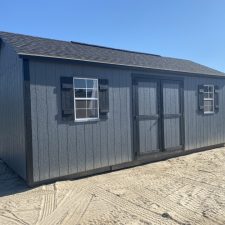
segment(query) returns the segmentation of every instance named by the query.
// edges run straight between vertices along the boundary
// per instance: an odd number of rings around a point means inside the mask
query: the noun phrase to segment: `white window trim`
[[[206,84],[208,85],[202,85],[205,87],[209,87],[207,88],[212,87],[212,92],[205,92],[204,90],[204,94],[207,93],[212,93],[213,95],[213,97],[211,98],[205,98],[204,96],[203,101],[203,102],[208,101],[212,101],[213,105],[212,103],[213,111],[205,111],[205,106],[203,110],[204,110],[204,114],[214,114],[215,112],[215,106],[214,108],[215,102],[215,86],[210,84]]]
[[[82,122],[95,121],[99,120],[99,96],[98,83],[98,79],[94,78],[87,78],[77,77],[73,77],[73,84],[74,100],[74,121],[77,122]],[[97,97],[95,98],[76,98],[75,93],[74,81],[75,79],[88,80],[92,80],[97,81]],[[97,117],[91,118],[76,118],[76,100],[97,100]],[[92,88],[79,88],[82,89],[86,89],[84,90],[90,89]]]

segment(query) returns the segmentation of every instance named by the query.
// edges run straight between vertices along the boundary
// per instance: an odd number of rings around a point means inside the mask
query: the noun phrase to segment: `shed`
[[[76,178],[137,165],[225,145],[225,74],[215,70],[188,60],[178,59],[149,54],[80,43],[55,40],[5,32],[0,32],[0,157],[31,186],[58,180]]]

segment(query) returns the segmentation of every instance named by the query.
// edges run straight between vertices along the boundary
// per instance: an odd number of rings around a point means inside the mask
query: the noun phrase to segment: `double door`
[[[140,155],[160,152],[163,151],[171,151],[183,149],[184,142],[183,139],[184,134],[183,123],[183,85],[182,81],[178,80],[154,79],[135,79],[133,89],[133,102],[134,100],[133,108],[134,114],[134,135],[136,154]]]

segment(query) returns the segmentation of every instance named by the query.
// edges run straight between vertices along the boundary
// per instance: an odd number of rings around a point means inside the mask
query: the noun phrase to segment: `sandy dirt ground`
[[[50,185],[46,185],[32,189],[27,188],[23,181],[7,168],[3,162],[0,162],[0,225],[21,224],[35,224],[56,225],[60,224],[71,225],[78,224],[83,225],[129,224],[127,225],[156,225],[160,224],[193,225],[204,224],[202,225],[225,224],[225,147],[213,150],[181,157],[124,170],[73,181],[58,182]]]

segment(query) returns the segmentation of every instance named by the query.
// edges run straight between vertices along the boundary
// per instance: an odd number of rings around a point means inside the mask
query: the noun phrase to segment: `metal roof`
[[[116,65],[140,68],[144,68],[160,70],[179,72],[199,74],[206,75],[225,76],[225,74],[221,72],[188,60],[172,58],[168,57],[162,57],[158,55],[137,52],[125,50],[117,49],[94,45],[87,44],[76,42],[70,42],[37,37],[25,35],[6,32],[0,32],[0,38],[4,41],[9,44],[13,47],[17,54],[22,55],[56,58],[101,63],[105,64]]]

